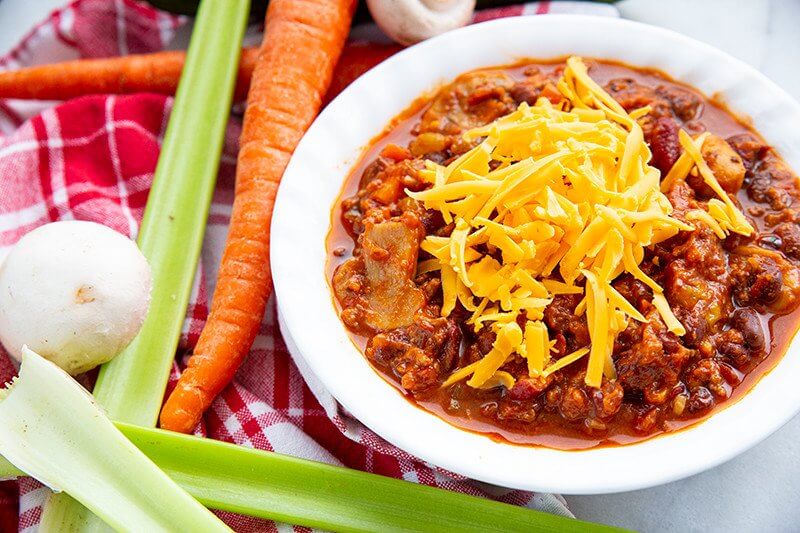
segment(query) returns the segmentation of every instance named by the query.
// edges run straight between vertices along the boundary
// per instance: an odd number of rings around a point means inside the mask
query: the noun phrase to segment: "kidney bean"
[[[765,347],[765,336],[761,322],[758,315],[753,309],[748,307],[736,309],[731,316],[731,326],[739,330],[742,334],[745,345],[752,350],[757,351],[762,351]]]

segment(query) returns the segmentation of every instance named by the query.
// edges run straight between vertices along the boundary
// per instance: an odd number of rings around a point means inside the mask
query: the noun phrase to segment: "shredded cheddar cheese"
[[[693,139],[681,130],[680,141],[684,151],[663,183],[658,170],[649,165],[651,154],[636,119],[648,112],[647,108],[628,113],[590,77],[581,58],[571,57],[557,86],[567,102],[557,105],[542,97],[533,106],[523,103],[514,112],[487,125],[465,132],[464,138],[479,144],[446,166],[428,161],[420,176],[431,188],[406,194],[438,212],[455,227],[449,237],[427,236],[420,247],[433,257],[420,263],[422,271],[440,271],[443,294],[442,314],[447,317],[459,302],[472,313],[467,323],[477,331],[489,327],[497,336],[491,351],[480,360],[454,372],[443,386],[465,379],[470,387],[514,386],[514,377],[500,369],[512,356],[525,358],[530,377],[545,377],[587,356],[585,383],[598,388],[604,379],[616,378],[612,355],[616,335],[627,327],[629,319],[643,322],[647,319],[610,284],[625,271],[654,290],[653,304],[671,332],[684,335],[684,328],[672,312],[660,286],[640,268],[645,248],[695,227],[671,216],[672,207],[664,194],[665,185],[684,179],[694,168],[719,198],[708,203],[708,211],[696,210],[686,220],[702,222],[722,237],[731,231],[745,233],[753,230],[718,183],[700,154],[705,135]],[[554,360],[543,312],[557,294],[581,294],[584,298],[575,313],[586,315],[592,346]]]

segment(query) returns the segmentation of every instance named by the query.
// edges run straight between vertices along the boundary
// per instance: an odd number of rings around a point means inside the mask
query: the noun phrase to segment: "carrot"
[[[33,100],[64,100],[92,94],[126,94],[145,92],[173,95],[177,87],[185,58],[185,51],[170,51],[101,59],[87,59],[51,64],[40,65],[13,71],[0,72],[0,99],[5,98]],[[346,45],[336,66],[324,103],[330,101],[359,76],[401,49],[400,45],[360,42],[353,42]],[[258,48],[244,48],[241,54],[234,101],[242,101],[246,97],[258,53]]]
[[[269,231],[274,201],[279,182],[292,153],[319,110],[347,36],[354,9],[354,0],[271,0],[267,12],[264,38],[253,75],[245,113],[238,160],[235,197],[228,235],[209,316],[187,367],[162,409],[160,423],[162,428],[187,433],[192,431],[213,400],[229,382],[250,348],[260,326],[271,287],[269,256]]]
[[[380,155],[389,159],[391,159],[397,162],[402,161],[406,159],[410,159],[412,155],[408,149],[393,143],[388,144],[381,150]]]
[[[101,59],[90,59],[35,66],[14,71],[0,72],[0,98],[51,100],[64,100],[89,94],[127,94],[139,92],[150,92],[171,95],[175,93],[186,56],[184,51],[167,51],[162,52]],[[240,102],[246,96],[254,66],[259,52],[256,48],[242,49],[238,72],[235,99]]]

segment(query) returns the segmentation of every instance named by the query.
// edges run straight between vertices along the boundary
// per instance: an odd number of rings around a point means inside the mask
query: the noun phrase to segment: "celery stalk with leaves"
[[[90,394],[64,371],[27,348],[23,348],[22,363],[19,375],[7,388],[0,390],[0,440],[0,454],[17,467],[55,491],[65,491],[117,531],[231,531],[218,518],[180,487],[124,436],[107,417]]]

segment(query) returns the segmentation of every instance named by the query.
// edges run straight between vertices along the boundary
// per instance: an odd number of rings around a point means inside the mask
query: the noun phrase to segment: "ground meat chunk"
[[[567,420],[574,421],[584,418],[588,415],[590,406],[589,398],[585,390],[580,387],[570,387],[563,393],[559,407],[561,415]]]
[[[450,85],[439,92],[428,110],[423,114],[419,127],[419,133],[434,132],[450,135],[457,135],[465,130],[486,124],[510,112],[516,107],[516,102],[507,92],[514,84],[513,80],[505,73],[494,71],[479,71],[462,75]]]
[[[659,413],[659,408],[654,407],[640,413],[634,420],[633,428],[640,433],[644,434],[651,433],[655,430],[658,423]]]
[[[605,88],[609,93],[626,111],[630,111],[647,106],[651,106],[651,115],[654,117],[671,116],[671,106],[669,101],[665,98],[658,94],[654,88],[640,84],[631,78],[618,78],[610,81],[606,84]]]
[[[448,372],[457,358],[462,335],[458,326],[453,320],[442,318],[430,318],[419,315],[411,325],[375,335],[371,338],[365,351],[368,358],[381,366],[391,369],[399,379],[402,387],[410,392],[419,392],[438,384],[442,374]]]
[[[731,147],[735,150],[742,159],[745,168],[748,173],[752,172],[756,164],[764,155],[768,151],[768,147],[759,141],[749,133],[745,133],[729,137],[727,141]]]
[[[571,375],[559,375],[554,378],[548,378],[549,385],[542,394],[538,383],[533,386],[536,395],[534,400],[538,409],[553,413],[570,422],[583,422],[581,431],[590,432],[605,429],[607,422],[614,418],[621,408],[624,396],[624,391],[621,385],[616,381],[604,380],[600,388],[596,389],[585,385],[585,371],[581,370]],[[519,395],[509,394],[510,398],[518,399]],[[529,385],[523,386],[526,390]]]
[[[510,90],[510,95],[514,98],[515,102],[520,103],[524,102],[533,106],[541,95],[543,90],[548,84],[553,85],[553,82],[537,67],[532,69],[527,69],[525,73],[526,77],[521,81],[517,82]]]
[[[630,348],[634,344],[641,340],[642,330],[643,329],[637,321],[629,321],[627,327],[617,335],[614,344],[613,353],[620,353]],[[644,310],[650,309],[652,304],[647,303]]]
[[[366,167],[361,176],[359,183],[359,189],[363,189],[370,183],[380,177],[383,172],[392,164],[392,161],[387,158],[379,156],[371,163]]]
[[[620,410],[624,396],[624,388],[616,381],[606,381],[602,383],[601,388],[592,390],[592,398],[595,411],[595,416],[600,419],[610,419]]]
[[[634,80],[629,78],[618,78],[610,81],[606,84],[605,88],[616,101],[628,112],[650,105],[650,112],[638,120],[646,140],[650,141],[657,119],[664,117],[672,117],[671,107],[668,101],[657,94],[653,88],[638,83]]]
[[[677,181],[665,194],[673,208],[673,215],[680,219],[684,219],[685,213],[689,210],[697,208],[698,204],[695,198],[694,190],[684,181]],[[676,240],[682,240],[687,234],[680,233],[668,242],[671,244]]]
[[[723,246],[726,251],[731,252],[736,252],[737,249],[743,246],[749,246],[754,244],[754,242],[759,235],[755,232],[750,235],[744,235],[731,232],[723,241]],[[763,236],[762,241],[763,243]]]
[[[788,257],[800,260],[800,226],[794,222],[785,222],[777,225],[773,230],[774,234],[780,238],[781,243],[780,248]]]
[[[528,400],[540,394],[549,386],[552,381],[552,376],[544,377],[534,376],[536,377],[525,377],[518,379],[512,388],[508,392],[509,397],[516,400]]]
[[[359,256],[346,261],[336,268],[332,280],[333,290],[338,300],[343,307],[351,307],[357,304],[360,298],[363,294],[363,290],[366,284],[366,280],[364,274],[363,262]]]
[[[722,246],[722,241],[705,225],[697,224],[697,229],[689,234],[685,242],[669,248],[661,259],[665,265],[663,280],[665,294],[674,312],[688,332],[682,339],[687,346],[695,347],[704,338],[724,323],[723,319],[733,310],[730,298],[730,278],[727,267],[727,255]]]
[[[406,210],[425,212],[416,207],[417,202],[403,194],[406,189],[417,191],[428,185],[418,179],[418,172],[424,163],[416,159],[392,159],[379,155],[361,174],[358,193],[342,201],[342,210],[341,221],[347,231],[354,239],[364,233],[367,219],[377,222],[401,215]]]
[[[783,280],[783,274],[775,259],[769,256],[756,254],[746,255],[732,254],[729,259],[733,284],[733,293],[737,304],[743,306],[756,306],[763,309],[777,301],[781,295]]]
[[[794,206],[797,202],[799,192],[796,186],[796,178],[791,170],[772,150],[768,150],[764,156],[755,164],[751,173],[745,183],[749,198],[756,202],[766,204],[773,210],[780,211]]]
[[[363,262],[360,257],[354,257],[346,261],[337,267],[332,278],[332,286],[334,294],[342,307],[340,317],[347,327],[353,329],[361,329],[367,327],[364,321],[368,304],[366,296],[367,286]]]
[[[684,89],[662,85],[655,88],[641,84],[630,78],[618,78],[610,81],[606,84],[605,88],[613,98],[619,102],[626,111],[630,111],[650,105],[650,112],[638,120],[648,143],[655,142],[659,149],[671,155],[674,148],[672,141],[677,141],[677,137],[672,138],[672,127],[669,122],[658,122],[663,118],[671,119],[675,125],[674,117],[684,122],[693,119],[700,107],[702,101],[696,94]],[[667,170],[666,166],[671,158],[658,157],[654,156],[654,162],[663,174]],[[669,141],[668,145],[662,141]]]
[[[800,302],[800,270],[788,260],[778,254],[772,255],[767,255],[759,253],[753,253],[748,255],[732,254],[729,259],[731,274],[734,280],[734,295],[739,304],[745,306],[751,306],[760,312],[767,310],[774,313],[787,313],[796,308]]]
[[[426,301],[431,302],[436,297],[442,293],[440,293],[441,287],[441,278],[431,271],[417,276],[414,280],[414,282],[418,287],[425,297]]]
[[[720,371],[720,364],[714,359],[705,358],[698,361],[687,371],[686,384],[690,389],[695,389],[699,387],[704,387],[714,394],[718,398],[727,398],[729,394],[727,384]]]
[[[477,334],[472,333],[471,328],[467,328],[466,332],[467,340],[459,366],[465,366],[477,361],[490,352],[496,339],[496,334],[492,331],[490,327],[482,327]]]
[[[672,111],[681,121],[685,122],[690,121],[696,117],[702,105],[700,97],[695,93],[689,90],[673,85],[659,85],[655,90],[656,94],[669,102]]]
[[[612,284],[615,289],[628,301],[640,311],[645,311],[649,308],[649,304],[652,299],[652,290],[646,285],[629,274],[624,274],[615,279]]]
[[[571,351],[588,345],[590,341],[589,333],[585,316],[576,316],[574,311],[581,299],[581,295],[556,295],[552,303],[545,309],[544,318],[546,324],[551,335],[559,333],[564,335],[567,345],[567,351]]]
[[[659,405],[667,401],[669,393],[678,382],[680,374],[692,354],[678,342],[664,342],[665,339],[674,340],[674,335],[668,332],[657,311],[653,308],[646,316],[648,322],[643,325],[641,340],[617,356],[616,361],[617,373],[619,382],[625,390],[639,391],[650,404]]]

